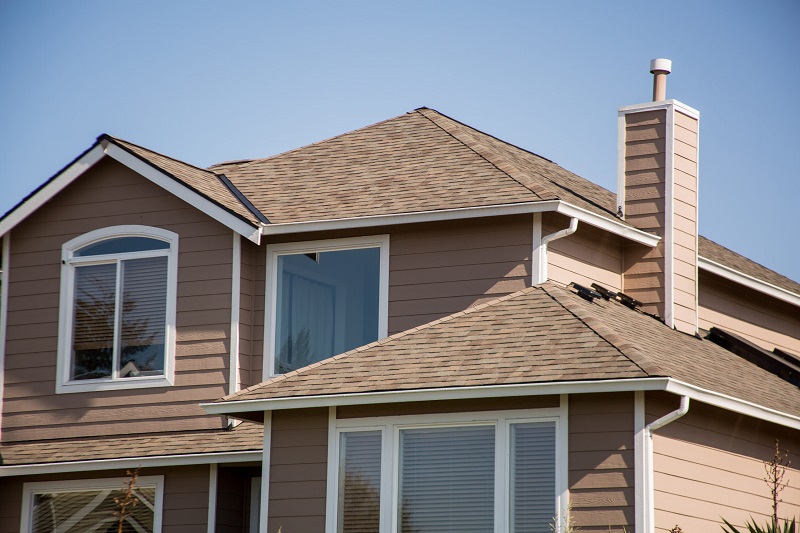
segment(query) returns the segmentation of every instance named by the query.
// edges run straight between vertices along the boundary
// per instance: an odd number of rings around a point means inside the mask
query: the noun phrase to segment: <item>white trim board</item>
[[[200,454],[190,454],[110,459],[18,465],[0,466],[0,478],[5,477],[28,475],[97,471],[114,469],[147,468],[194,465],[239,463],[246,462],[261,462],[262,450],[256,451],[234,452],[223,452]]]
[[[0,223],[0,235],[5,234],[92,167],[104,157],[109,156],[174,195],[200,210],[241,235],[258,244],[260,240],[261,232],[260,227],[246,222],[162,171],[147,163],[107,139],[102,139],[76,160],[63,169],[39,190],[6,216]]]
[[[381,227],[393,225],[511,215],[538,213],[554,211],[568,216],[577,218],[584,223],[597,227],[638,243],[653,247],[660,241],[659,237],[559,200],[461,208],[348,218],[287,223],[276,223],[264,225],[261,230],[263,235],[281,235],[321,231]]]
[[[791,292],[726,266],[703,257],[699,255],[698,260],[698,268],[742,285],[746,287],[791,304],[800,307],[800,295]]]
[[[238,413],[319,407],[446,400],[498,398],[503,397],[640,391],[661,390],[688,397],[694,400],[735,412],[795,429],[800,429],[800,416],[792,415],[724,394],[694,386],[669,377],[639,378],[586,381],[463,387],[458,387],[365,393],[232,401],[199,404],[209,414],[227,414],[233,416]]]

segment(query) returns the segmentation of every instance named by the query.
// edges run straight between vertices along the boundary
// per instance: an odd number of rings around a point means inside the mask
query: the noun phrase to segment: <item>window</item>
[[[329,472],[329,512],[328,533],[403,533],[476,532],[550,533],[557,519],[562,492],[566,486],[566,467],[558,467],[565,454],[558,449],[563,438],[558,436],[560,416],[557,409],[532,412],[467,413],[447,416],[447,423],[441,423],[441,415],[394,417],[390,419],[337,419],[331,454],[335,465]]]
[[[61,311],[57,393],[150,386],[164,386],[173,384],[174,333],[178,235],[172,232],[144,226],[116,226],[87,233],[66,243],[62,250]]]
[[[265,378],[297,369],[369,343],[387,335],[388,261],[388,236],[369,237],[271,245],[267,247],[267,338],[265,344]]]
[[[47,533],[59,531],[104,533],[108,531],[117,531],[115,512],[118,508],[114,498],[125,498],[125,487],[127,480],[122,478],[26,483],[23,487],[23,505],[20,531],[24,533]],[[159,533],[161,529],[161,517],[163,498],[163,476],[138,477],[133,494],[138,500],[136,505],[128,508],[129,513],[124,519],[123,532]]]

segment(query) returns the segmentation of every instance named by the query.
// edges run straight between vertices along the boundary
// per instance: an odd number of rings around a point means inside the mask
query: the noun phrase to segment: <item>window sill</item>
[[[134,378],[114,380],[98,380],[74,381],[63,383],[57,383],[56,388],[56,394],[108,391],[111,390],[124,390],[145,388],[166,387],[174,386],[173,380],[169,379],[165,376],[158,376],[156,377]]]

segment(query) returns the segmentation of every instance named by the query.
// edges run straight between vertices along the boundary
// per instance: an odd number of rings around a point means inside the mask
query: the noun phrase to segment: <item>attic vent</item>
[[[591,289],[585,287],[581,285],[572,282],[567,286],[576,290],[578,295],[582,298],[592,303],[595,298],[603,298],[603,295]]]
[[[777,349],[773,352],[769,352],[738,336],[715,327],[711,327],[708,336],[709,340],[755,365],[774,374],[788,382],[800,388],[800,360],[792,355]]]
[[[635,309],[638,307],[642,306],[642,302],[639,301],[621,292],[616,294],[616,299],[621,303],[627,307],[631,309]]]
[[[612,299],[616,297],[617,293],[611,291],[606,288],[595,283],[592,283],[591,287],[598,293],[602,296],[604,300]]]

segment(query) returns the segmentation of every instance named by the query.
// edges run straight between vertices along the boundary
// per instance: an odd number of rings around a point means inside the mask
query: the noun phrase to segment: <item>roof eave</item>
[[[800,295],[794,293],[766,282],[764,281],[703,257],[698,256],[698,268],[702,269],[706,271],[772,297],[794,305],[800,307]]]

